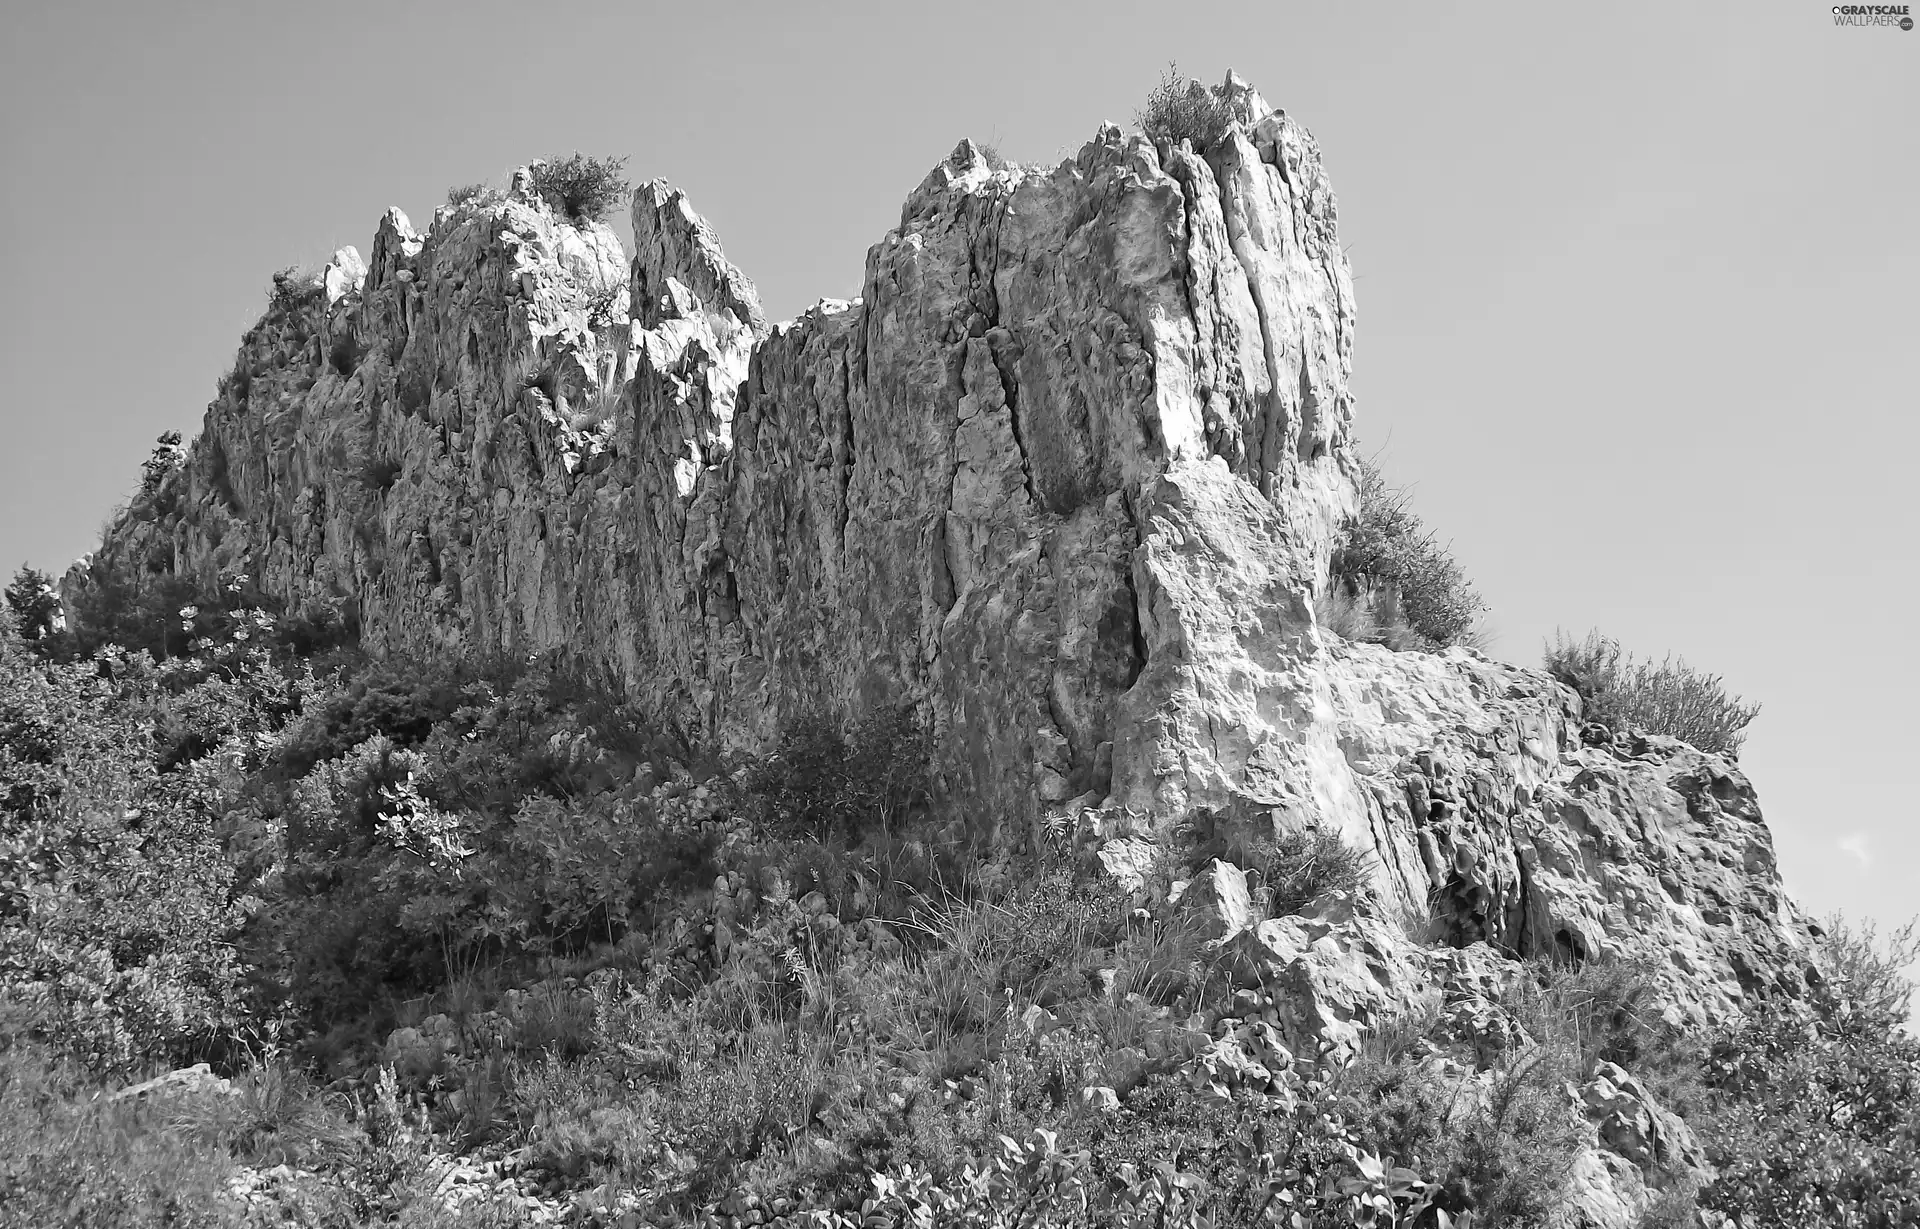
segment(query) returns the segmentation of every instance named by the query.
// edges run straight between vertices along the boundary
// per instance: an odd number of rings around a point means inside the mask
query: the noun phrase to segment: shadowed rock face
[[[1799,986],[1810,957],[1804,924],[1782,893],[1751,786],[1730,763],[1662,739],[1584,746],[1574,696],[1547,678],[1458,649],[1426,655],[1344,643],[1313,623],[1333,535],[1353,499],[1349,381],[1354,300],[1318,149],[1304,130],[1233,78],[1218,91],[1240,122],[1205,158],[1108,128],[1054,169],[996,169],[965,141],[907,197],[899,225],[869,251],[861,295],[774,326],[682,193],[655,182],[635,193],[631,263],[609,230],[554,217],[521,174],[506,195],[442,209],[422,236],[395,210],[382,220],[367,261],[343,250],[317,287],[275,307],[250,331],[160,516],[134,509],[66,579],[68,594],[104,579],[243,571],[287,603],[350,605],[376,651],[562,652],[604,675],[692,743],[763,747],[783,721],[914,705],[929,725],[940,795],[983,836],[1061,807],[1102,840],[1142,813],[1148,838],[1187,818],[1242,835],[1317,824],[1370,853],[1381,900],[1431,919],[1429,938],[1526,954],[1651,953],[1673,970],[1673,1009],[1698,1019],[1729,1010],[1756,984]],[[1377,908],[1308,925],[1249,918],[1233,938],[1305,995],[1312,1032],[1362,1026],[1411,992]]]

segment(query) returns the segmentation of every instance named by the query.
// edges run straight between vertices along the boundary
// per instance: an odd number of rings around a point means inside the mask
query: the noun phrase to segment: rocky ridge
[[[1371,855],[1374,893],[1270,919],[1253,906],[1246,870],[1220,860],[1199,885],[1249,985],[1269,994],[1292,1038],[1342,1045],[1433,986],[1471,1018],[1497,977],[1465,954],[1649,957],[1667,973],[1670,1012],[1699,1021],[1727,1014],[1763,984],[1800,992],[1817,976],[1806,924],[1783,893],[1753,790],[1735,764],[1671,740],[1583,728],[1577,697],[1547,677],[1461,649],[1422,654],[1344,642],[1314,622],[1334,536],[1353,499],[1351,366],[1355,302],[1318,147],[1299,124],[1233,77],[1216,92],[1238,122],[1205,156],[1108,127],[1054,169],[996,166],[965,140],[906,199],[899,225],[870,250],[860,296],[775,325],[682,193],[656,181],[634,195],[632,261],[606,227],[556,217],[521,171],[508,190],[442,208],[422,234],[396,209],[382,218],[367,260],[343,248],[313,287],[291,288],[250,332],[180,471],[118,523],[65,581],[69,598],[110,578],[245,573],[288,605],[349,607],[376,651],[564,652],[614,682],[692,744],[765,748],[785,722],[914,708],[928,726],[939,805],[967,818],[979,840],[1018,840],[1049,811],[1073,817],[1078,841],[1124,878],[1180,825],[1223,844],[1314,826]],[[1645,1192],[1607,1168],[1666,1165],[1675,1131],[1623,1073],[1596,1071],[1584,1092],[1605,1146],[1591,1158],[1596,1223],[1623,1223]]]

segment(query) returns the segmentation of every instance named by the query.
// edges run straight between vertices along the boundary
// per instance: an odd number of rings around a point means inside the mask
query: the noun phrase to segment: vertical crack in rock
[[[1148,621],[1148,613],[1144,608],[1136,583],[1133,561],[1130,557],[1121,572],[1128,605],[1132,611],[1131,638],[1132,651],[1128,675],[1122,691],[1131,691],[1146,668],[1149,660],[1149,646],[1145,631]]]
[[[1509,844],[1513,850],[1517,871],[1518,923],[1509,946],[1522,957],[1530,957],[1537,952],[1533,932],[1533,899],[1529,860],[1520,842],[1513,834],[1513,817],[1509,817],[1506,825]]]

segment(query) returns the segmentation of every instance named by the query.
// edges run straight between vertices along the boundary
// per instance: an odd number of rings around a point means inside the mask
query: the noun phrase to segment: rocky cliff
[[[1382,907],[1262,921],[1243,909],[1244,873],[1222,862],[1205,888],[1263,984],[1292,979],[1294,1025],[1323,1037],[1351,1036],[1423,985],[1460,983],[1386,924],[1396,907],[1420,937],[1526,955],[1643,954],[1671,972],[1672,1011],[1698,1018],[1729,1012],[1757,984],[1800,989],[1812,966],[1806,926],[1783,894],[1753,792],[1734,764],[1658,737],[1583,735],[1576,697],[1550,679],[1459,648],[1433,655],[1344,642],[1314,622],[1334,533],[1353,501],[1350,376],[1355,303],[1321,155],[1307,131],[1233,78],[1218,92],[1238,123],[1205,157],[1109,127],[1053,169],[996,166],[965,141],[907,197],[899,225],[870,250],[860,296],[775,325],[682,193],[655,182],[634,195],[632,261],[607,229],[555,216],[521,172],[509,190],[442,208],[423,234],[396,210],[382,219],[367,260],[343,249],[313,287],[290,287],[249,334],[159,515],[136,508],[66,580],[69,594],[110,577],[244,572],[289,605],[348,605],[377,651],[562,651],[617,683],[691,742],[763,747],[784,722],[913,706],[929,726],[941,803],[990,833],[1064,811],[1119,874],[1182,821],[1219,840],[1315,825],[1370,853]]]

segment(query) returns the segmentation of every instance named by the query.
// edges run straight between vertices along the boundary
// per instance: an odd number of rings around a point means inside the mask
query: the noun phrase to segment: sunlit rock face
[[[116,525],[91,567],[244,572],[287,602],[351,605],[371,647],[385,651],[566,652],[620,685],[691,741],[759,746],[786,721],[913,705],[933,729],[940,786],[987,826],[1027,824],[1043,807],[1113,801],[1162,810],[1276,800],[1275,766],[1311,723],[1312,591],[1323,583],[1332,532],[1353,499],[1348,434],[1353,295],[1316,146],[1301,127],[1233,80],[1219,94],[1241,122],[1206,158],[1110,128],[1052,169],[996,167],[965,141],[908,196],[899,225],[870,251],[861,297],[769,327],[754,292],[681,193],[655,182],[635,193],[631,263],[607,229],[554,216],[521,173],[506,194],[482,194],[441,210],[422,234],[395,210],[382,220],[367,261],[344,249],[314,287],[296,287],[250,333],[186,467],[179,513]],[[1203,591],[1220,568],[1245,574],[1244,592]]]
[[[1728,1013],[1756,986],[1801,987],[1810,962],[1806,927],[1781,890],[1765,823],[1737,766],[1664,739],[1583,742],[1576,698],[1549,678],[1458,648],[1434,655],[1346,643],[1314,623],[1335,531],[1355,499],[1349,378],[1355,303],[1318,148],[1304,129],[1234,78],[1215,92],[1238,121],[1204,156],[1108,127],[1054,168],[999,166],[964,141],[908,195],[898,225],[869,250],[860,296],[775,325],[681,192],[654,182],[634,194],[632,260],[607,228],[556,217],[521,172],[509,189],[440,209],[422,233],[396,210],[381,220],[366,261],[346,248],[312,284],[290,285],[246,338],[180,474],[110,526],[100,551],[68,575],[66,592],[178,573],[208,584],[239,571],[291,606],[330,605],[357,613],[367,646],[384,653],[563,654],[615,684],[689,744],[763,750],[785,724],[912,708],[927,726],[938,805],[983,839],[1019,840],[1049,810],[1070,814],[1112,865],[1141,866],[1179,824],[1241,840],[1314,826],[1369,854],[1370,893],[1299,918],[1223,921],[1236,960],[1289,991],[1301,1031],[1350,1039],[1426,987],[1451,983],[1416,946],[1566,958],[1637,952],[1669,971],[1669,1010],[1698,1021]]]

